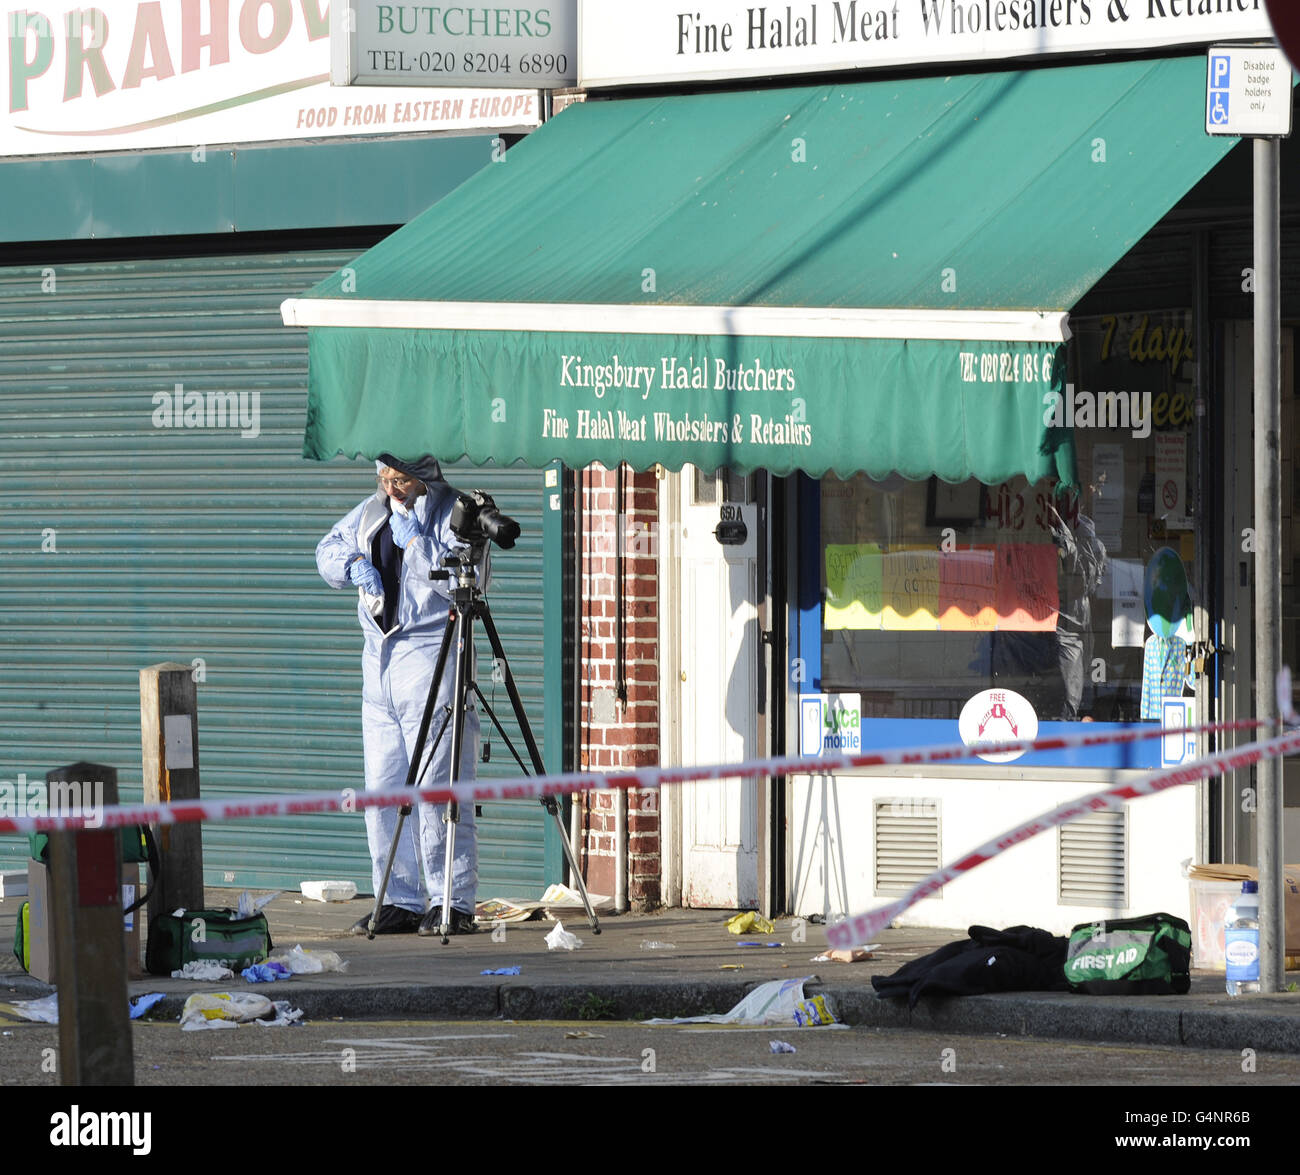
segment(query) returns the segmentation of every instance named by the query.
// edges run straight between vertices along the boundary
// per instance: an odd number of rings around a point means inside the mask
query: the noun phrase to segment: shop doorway
[[[1249,534],[1254,527],[1253,323],[1229,322],[1222,329],[1221,386],[1224,390],[1222,512],[1223,558],[1219,578],[1222,606],[1216,643],[1219,659],[1223,719],[1228,720],[1253,717],[1257,689],[1266,687],[1255,680],[1255,569]],[[1293,330],[1282,330],[1280,471],[1281,475],[1282,663],[1300,669],[1300,469],[1300,422],[1297,418]],[[1219,859],[1254,864],[1258,853],[1255,812],[1244,792],[1254,784],[1253,772],[1241,771],[1225,778],[1218,815]],[[1284,861],[1300,861],[1300,760],[1283,758],[1284,824]],[[1236,744],[1251,741],[1257,736],[1248,732],[1235,737]]]
[[[680,762],[686,765],[741,761],[760,754],[759,704],[760,640],[758,578],[759,522],[752,478],[723,472],[707,475],[687,465],[676,479],[680,527],[677,590],[679,632],[677,655]],[[753,908],[759,905],[759,785],[751,779],[681,785],[681,899],[683,906],[713,908]]]

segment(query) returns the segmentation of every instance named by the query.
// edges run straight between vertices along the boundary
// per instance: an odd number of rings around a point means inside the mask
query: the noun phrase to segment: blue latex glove
[[[372,595],[379,596],[383,595],[383,586],[380,574],[366,558],[362,557],[353,561],[348,568],[348,575],[351,582],[362,588]]]
[[[273,962],[252,965],[241,972],[242,977],[250,983],[263,982],[272,982],[282,979],[290,978],[292,973],[282,965]]]
[[[390,515],[389,524],[394,542],[401,548],[405,550],[413,539],[420,535],[420,529],[418,521],[412,512],[404,516],[395,510]]]

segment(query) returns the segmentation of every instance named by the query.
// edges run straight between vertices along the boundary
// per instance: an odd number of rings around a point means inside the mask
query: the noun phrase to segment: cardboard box
[[[28,882],[30,959],[29,974],[47,984],[56,984],[52,930],[52,915],[49,867],[40,862],[31,859],[28,863]],[[140,918],[142,909],[124,917],[124,947],[126,954],[128,979],[144,978],[141,951]],[[139,864],[134,863],[123,866],[122,880],[123,906],[132,904],[139,895]]]
[[[1248,866],[1218,863],[1192,866],[1189,873],[1193,968],[1225,971],[1224,930],[1228,911],[1234,906],[1244,880],[1258,880],[1258,870]],[[1300,865],[1284,865],[1285,898],[1284,907],[1286,953],[1288,957],[1300,955]]]

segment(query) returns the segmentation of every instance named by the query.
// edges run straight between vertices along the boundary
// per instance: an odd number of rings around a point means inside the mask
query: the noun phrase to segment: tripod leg
[[[464,739],[465,712],[470,675],[470,659],[472,655],[472,641],[471,634],[473,610],[471,603],[457,604],[455,633],[456,645],[456,660],[451,721],[451,744],[450,781],[453,785],[459,780]],[[459,818],[459,806],[454,800],[447,804],[444,818],[446,825],[445,833],[442,920],[438,931],[443,946],[449,942],[452,919],[452,890],[456,836]]]
[[[486,600],[481,600],[479,607],[480,616],[494,655],[502,666],[506,688],[519,726],[537,774],[545,774],[545,768],[501,642]],[[564,846],[572,877],[577,883],[591,930],[595,935],[601,932],[583,879],[558,812],[558,805],[553,797],[545,797],[540,802],[554,816],[561,841]]]
[[[545,797],[542,801],[543,805],[550,813],[556,824],[557,832],[570,869],[570,875],[576,882],[583,901],[592,934],[600,935],[601,931],[580,870],[560,814],[560,808],[554,797]]]
[[[439,930],[442,945],[446,945],[449,941],[452,917],[451,892],[454,864],[456,833],[458,822],[457,804],[449,803],[444,818],[446,824],[444,852],[444,890],[442,910],[442,919]]]
[[[419,766],[435,709],[440,684],[445,668],[448,646],[453,631],[454,615],[449,615],[447,630],[440,649],[420,725],[414,750],[409,760],[405,786],[413,786],[419,774]],[[398,822],[391,840],[381,883],[375,896],[375,902],[367,928],[367,938],[372,941],[390,878],[405,821],[412,809],[408,803],[400,808]],[[433,745],[435,750],[446,728],[446,719]]]
[[[411,810],[410,805],[403,805],[399,810],[399,817],[390,845],[381,883],[375,896],[375,901],[371,917],[367,926],[367,938],[372,941],[375,936],[375,930],[393,866],[405,821]]]

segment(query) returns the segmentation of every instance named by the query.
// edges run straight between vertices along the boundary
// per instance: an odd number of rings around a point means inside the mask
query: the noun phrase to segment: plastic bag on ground
[[[20,1015],[29,1020],[51,1024],[58,1024],[58,993],[56,992],[36,1000],[11,1002],[10,1006]],[[163,993],[149,993],[128,1000],[128,1011],[130,1019],[138,1019],[153,1006],[164,998]]]
[[[797,979],[775,980],[759,985],[727,1013],[692,1017],[647,1020],[648,1025],[703,1023],[753,1025],[781,1025],[804,1027],[838,1024],[830,1000],[820,995],[807,1000],[802,985],[818,977],[806,976]]]
[[[32,1021],[54,1024],[58,1024],[58,997],[57,992],[35,1000],[11,1002],[10,1006],[21,1016]]]
[[[309,974],[331,971],[341,972],[347,970],[347,964],[336,952],[325,950],[306,950],[299,945],[289,949],[280,948],[272,952],[267,962],[281,964],[294,974]]]
[[[774,925],[755,911],[748,911],[736,915],[727,921],[726,928],[730,933],[737,935],[749,932],[755,932],[761,934],[772,934],[775,930]]]
[[[261,995],[245,992],[228,993],[207,993],[190,996],[183,1007],[180,1023],[182,1030],[193,1030],[214,1027],[236,1027],[239,1023],[260,1018],[272,1011],[272,1001]]]
[[[554,928],[545,938],[548,949],[553,950],[561,949],[572,950],[576,949],[582,945],[582,940],[563,928],[562,922],[557,922]]]
[[[240,918],[250,917],[255,914],[277,897],[279,896],[279,891],[274,891],[257,898],[253,898],[250,892],[246,890],[241,893],[238,902],[237,913]]]

